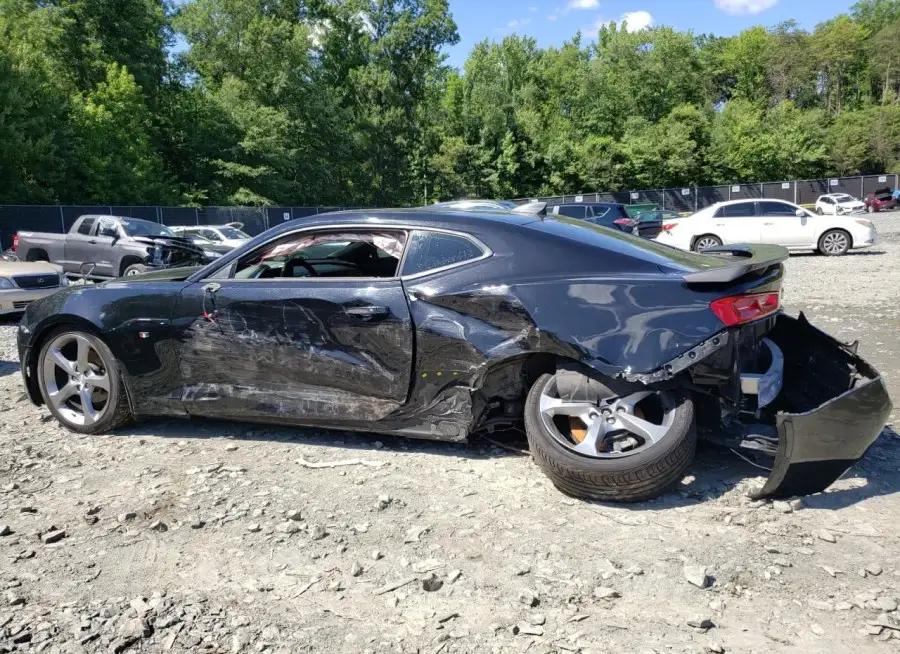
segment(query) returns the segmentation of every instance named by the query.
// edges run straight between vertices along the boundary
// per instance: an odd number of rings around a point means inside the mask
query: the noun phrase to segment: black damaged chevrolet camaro
[[[855,351],[780,309],[786,250],[769,245],[733,246],[697,255],[562,216],[457,212],[439,209],[334,212],[279,225],[204,268],[170,269],[92,286],[73,286],[29,306],[17,334],[27,394],[66,427],[80,433],[109,432],[134,417],[161,416],[209,417],[376,432],[461,442],[474,432],[523,423],[535,460],[561,491],[583,498],[635,501],[653,497],[680,478],[691,463],[698,437],[772,458],[772,473],[760,496],[788,496],[822,491],[864,454],[883,428],[891,407],[882,378]]]

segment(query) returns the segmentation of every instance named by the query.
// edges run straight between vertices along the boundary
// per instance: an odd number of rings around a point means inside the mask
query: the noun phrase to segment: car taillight
[[[749,294],[726,297],[713,301],[710,305],[711,311],[727,326],[734,326],[754,321],[777,312],[780,307],[780,294],[776,292]]]
[[[635,222],[633,220],[626,218],[620,218],[613,221],[616,225],[634,226]]]
[[[664,223],[661,228],[662,231],[670,231],[675,228],[678,224],[677,222],[672,222],[674,223]]]
[[[17,232],[13,237],[11,249],[14,251],[17,251],[19,240],[19,236]]]

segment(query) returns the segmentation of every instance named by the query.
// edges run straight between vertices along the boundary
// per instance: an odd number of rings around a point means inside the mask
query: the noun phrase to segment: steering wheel
[[[309,273],[309,276],[319,276],[317,272],[312,265],[302,258],[291,259],[284,268],[283,273],[291,273],[287,275],[283,274],[282,277],[293,277],[294,268],[299,265],[306,269]]]

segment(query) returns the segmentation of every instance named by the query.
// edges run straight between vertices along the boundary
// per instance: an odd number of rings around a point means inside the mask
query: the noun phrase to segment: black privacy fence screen
[[[521,198],[515,200],[519,204],[534,200],[545,201],[551,206],[584,202],[612,202],[624,204],[655,204],[658,208],[686,212],[694,212],[719,202],[732,200],[761,198],[786,200],[798,204],[814,204],[820,195],[835,193],[846,193],[860,198],[886,187],[893,189],[900,187],[900,174],[882,174],[814,180],[802,180],[709,186],[611,192],[587,192],[573,195]]]
[[[85,214],[100,214],[139,218],[171,226],[200,225],[218,225],[236,222],[242,223],[244,231],[254,236],[282,222],[329,212],[360,207],[314,206],[246,207],[211,206],[207,207],[127,206],[104,205],[96,206],[54,205],[0,205],[0,250],[10,247],[13,235],[19,231],[66,232],[78,217]],[[523,203],[533,200],[547,201],[549,205],[585,202],[615,202],[625,204],[654,204],[660,208],[684,212],[696,211],[720,201],[760,198],[781,199],[801,204],[813,204],[820,195],[832,193],[847,193],[861,198],[879,189],[900,187],[900,174],[884,174],[814,180],[804,180],[612,192],[594,192],[551,197],[519,198],[516,202]]]

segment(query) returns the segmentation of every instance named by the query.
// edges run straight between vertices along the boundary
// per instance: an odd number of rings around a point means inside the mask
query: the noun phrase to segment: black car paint
[[[35,380],[37,345],[52,327],[71,323],[100,334],[120,361],[128,397],[135,415],[196,415],[356,429],[446,440],[463,440],[486,415],[480,388],[502,388],[513,368],[531,354],[576,361],[609,377],[650,382],[668,381],[678,373],[669,364],[719,339],[721,369],[704,373],[726,385],[736,371],[738,349],[747,328],[727,330],[708,307],[713,299],[749,291],[778,291],[784,271],[779,263],[727,284],[686,284],[684,275],[732,264],[724,259],[685,252],[569,218],[414,211],[340,212],[280,225],[204,269],[163,270],[94,287],[73,287],[30,305],[19,329],[19,346],[27,388],[34,403],[42,402]],[[407,279],[376,280],[363,286],[335,279],[300,282],[296,280],[230,280],[227,273],[242,254],[290,231],[351,225],[453,230],[474,236],[491,249],[492,256],[443,271]],[[366,306],[383,308],[381,315],[353,312]]]

